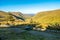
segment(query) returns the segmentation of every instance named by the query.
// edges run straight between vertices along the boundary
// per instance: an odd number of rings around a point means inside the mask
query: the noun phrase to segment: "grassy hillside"
[[[33,18],[33,21],[35,21],[39,23],[60,23],[60,10],[52,10],[54,11],[49,11],[41,12],[37,13]],[[37,19],[37,20],[36,21],[36,19]]]
[[[21,23],[23,20],[24,22],[23,14],[19,12],[11,12],[13,13],[9,12],[0,11],[0,25],[8,25],[6,24],[13,25],[17,25]]]
[[[12,15],[15,19],[20,19],[24,20],[25,19],[22,13],[20,12],[9,12],[11,16]]]
[[[14,20],[13,16],[11,15],[9,15],[9,13],[1,11],[0,12],[0,21],[10,21]]]

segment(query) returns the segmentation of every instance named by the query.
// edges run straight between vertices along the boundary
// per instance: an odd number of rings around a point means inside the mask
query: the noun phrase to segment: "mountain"
[[[34,21],[38,23],[45,23],[49,24],[49,23],[53,24],[56,23],[60,23],[60,9],[56,10],[49,11],[39,12],[32,18],[33,20]]]
[[[36,14],[23,14],[25,19],[28,19],[34,16]]]

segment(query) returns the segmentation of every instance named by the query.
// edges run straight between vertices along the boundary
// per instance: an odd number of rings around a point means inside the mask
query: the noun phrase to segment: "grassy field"
[[[12,28],[3,28],[1,29],[0,27],[0,36],[1,40],[44,40],[44,38],[43,37],[39,37],[35,35],[33,35],[28,32],[27,31],[21,32],[18,33],[11,30],[10,31],[8,30]],[[20,29],[20,31],[21,31],[21,30]]]
[[[26,30],[22,32],[21,32],[22,30],[19,30],[19,32],[17,32],[18,30],[16,31],[15,29],[14,30],[12,30],[12,28],[0,28],[0,38],[1,38],[1,40],[60,40],[60,38],[57,35],[53,36],[53,33],[52,36],[48,36],[51,35],[50,33],[45,33],[45,32],[38,32],[38,31],[33,31],[32,29],[31,31],[26,31]],[[18,29],[20,29],[19,27]],[[10,29],[11,29],[11,30]],[[14,30],[15,30],[15,31]],[[47,34],[47,35],[46,35]]]

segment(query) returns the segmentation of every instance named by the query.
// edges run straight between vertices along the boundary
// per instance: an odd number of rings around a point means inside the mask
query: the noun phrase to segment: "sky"
[[[20,12],[28,14],[31,13],[35,13],[43,11],[47,11],[51,10],[60,9],[60,0],[0,0],[0,11],[15,12]]]

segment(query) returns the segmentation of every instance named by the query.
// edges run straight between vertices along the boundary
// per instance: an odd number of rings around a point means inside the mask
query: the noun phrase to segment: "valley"
[[[3,40],[60,40],[60,10],[52,10],[54,11],[49,11],[39,12],[36,14],[24,14],[20,12],[8,12],[0,11],[0,39]]]

